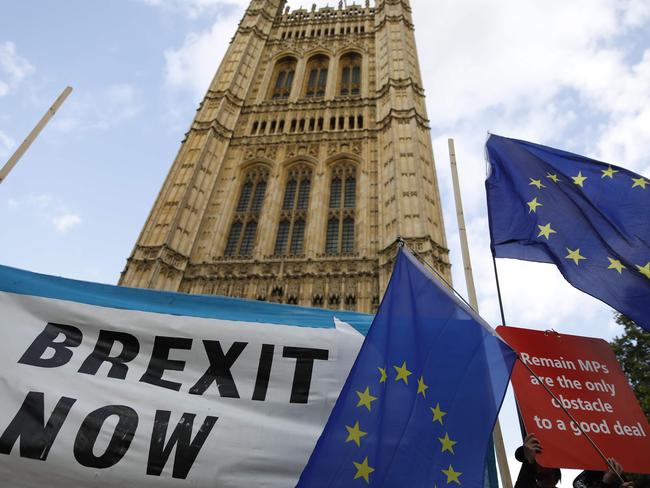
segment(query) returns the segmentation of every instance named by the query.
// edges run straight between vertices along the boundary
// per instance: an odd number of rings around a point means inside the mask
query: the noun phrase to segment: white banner
[[[371,317],[359,314],[335,313],[349,323],[334,319],[334,312],[216,297],[197,297],[76,282],[0,267],[0,477],[3,486],[24,487],[146,486],[283,487],[294,486],[327,419],[361,345]]]

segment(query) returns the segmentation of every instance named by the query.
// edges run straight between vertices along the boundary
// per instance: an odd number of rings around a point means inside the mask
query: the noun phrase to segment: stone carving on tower
[[[387,283],[396,251],[396,237],[401,236],[450,280],[449,260],[409,0],[378,0],[374,4],[290,10],[282,0],[252,0],[183,142],[119,281],[121,285],[204,294],[217,294],[283,303],[367,312],[375,312]]]

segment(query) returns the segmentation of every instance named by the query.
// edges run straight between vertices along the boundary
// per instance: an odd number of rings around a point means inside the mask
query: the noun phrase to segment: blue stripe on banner
[[[334,328],[334,316],[351,325],[365,336],[374,316],[360,313],[309,308],[218,296],[196,295],[116,286],[75,280],[34,273],[0,265],[0,291],[64,300],[111,308],[143,311],[164,314],[249,322],[275,324],[317,328]]]

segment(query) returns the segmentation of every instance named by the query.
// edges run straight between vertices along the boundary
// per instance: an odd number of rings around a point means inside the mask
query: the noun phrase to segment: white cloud
[[[18,84],[21,80],[34,71],[33,67],[28,61],[17,54],[15,43],[8,41],[0,43],[0,97],[8,94],[13,87]]]
[[[650,20],[650,4],[645,0],[629,0],[624,10],[625,22],[627,24],[634,27],[641,27]]]
[[[166,62],[165,75],[167,85],[175,90],[190,91],[195,98],[200,99],[205,93],[225,53],[236,28],[238,15],[218,18],[209,30],[189,34],[180,48],[176,49],[170,49],[165,52],[165,58]]]
[[[186,36],[182,45],[165,50],[165,67],[164,72],[167,101],[167,120],[170,130],[176,132],[185,128],[188,122],[185,107],[190,106],[196,106],[205,94],[214,76],[234,34],[244,10],[243,1],[239,8],[234,8],[215,10],[216,15],[211,27],[195,32],[191,32]],[[168,0],[161,0],[168,4]]]
[[[630,116],[649,98],[650,87],[646,57],[636,65],[627,61],[631,54],[618,44],[621,37],[629,34],[647,9],[637,2],[608,0],[565,2],[556,0],[544,3],[509,0],[501,2],[458,2],[443,0],[437,2],[413,2],[416,18],[432,19],[428,29],[416,28],[420,51],[426,46],[426,54],[421,61],[434,130],[442,130],[463,124],[480,122],[482,131],[504,125],[518,127],[522,133],[530,126],[528,121],[564,98],[569,98],[574,105],[581,104],[594,115],[615,121]],[[545,125],[537,127],[538,140],[549,141],[557,132],[556,117],[547,117]],[[634,6],[640,13],[632,20],[627,14],[627,6]],[[557,107],[557,117],[565,117],[565,107]],[[598,151],[597,145],[583,149]]]
[[[24,213],[26,218],[33,222],[38,222],[62,234],[67,233],[74,228],[82,224],[82,219],[79,213],[70,208],[68,204],[58,197],[48,194],[31,194],[21,198],[13,197],[8,199],[7,206],[11,211]]]
[[[614,157],[619,164],[640,170],[650,145],[647,122],[650,98],[650,50],[635,62],[634,42],[625,42],[625,36],[640,35],[650,20],[650,4],[630,0],[624,1],[608,0],[564,2],[557,0],[543,3],[512,0],[497,2],[460,2],[448,0],[429,2],[415,0],[413,4],[416,19],[426,18],[429,26],[424,30],[415,23],[420,51],[423,75],[434,133],[484,133],[488,130],[516,137],[529,138],[542,143],[552,143],[599,158]]]
[[[68,213],[68,214],[61,215],[53,218],[52,222],[55,228],[58,232],[65,233],[71,229],[81,224],[81,220],[80,216],[76,214],[72,214]]]
[[[456,225],[447,152],[447,137],[455,137],[468,227],[475,229],[470,236],[481,303],[493,322],[500,322],[489,247],[484,186],[486,171],[483,150],[487,131],[553,145],[618,164],[643,173],[650,166],[650,51],[634,52],[634,43],[624,39],[649,28],[650,7],[637,1],[591,0],[538,2],[507,0],[501,2],[440,0],[435,2],[415,0],[413,6],[423,79],[426,91],[446,220],[457,284],[464,281],[455,233]],[[552,266],[514,261],[499,260],[508,313],[515,323],[537,327],[577,328],[581,333],[610,337],[613,333],[610,309],[596,300],[573,289]],[[529,290],[522,289],[521,283],[528,283]],[[635,9],[635,16],[629,15],[629,9]]]
[[[11,151],[15,146],[14,140],[4,133],[5,132],[0,131],[0,158],[4,160],[4,159],[10,155]],[[4,164],[3,160],[0,164]]]
[[[111,85],[99,92],[80,92],[65,106],[61,110],[52,122],[52,126],[63,132],[68,132],[77,129],[106,129],[135,118],[142,110],[142,99],[140,94],[131,84],[124,83]]]
[[[413,1],[416,17],[432,20],[426,29],[415,27],[421,53],[426,48],[426,58],[422,61],[429,87],[428,102],[436,111],[435,124],[448,124],[479,113],[487,108],[503,106],[509,108],[554,98],[562,88],[584,89],[586,96],[594,95],[594,103],[604,102],[608,109],[614,104],[606,103],[612,97],[600,98],[610,92],[625,91],[619,77],[622,66],[622,53],[608,47],[616,38],[630,29],[623,14],[629,2],[613,0],[581,0],[570,2],[555,0],[543,3],[517,0],[466,2],[443,0],[437,2]],[[632,99],[635,93],[629,93],[628,99]]]

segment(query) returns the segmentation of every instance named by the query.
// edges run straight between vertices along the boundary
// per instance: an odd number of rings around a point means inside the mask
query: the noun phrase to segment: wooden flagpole
[[[72,91],[71,87],[67,86],[57,98],[54,103],[40,120],[3,167],[0,170],[0,184],[4,181],[10,172],[28,149],[39,134],[56,112],[68,96]]]
[[[478,313],[478,304],[474,281],[467,236],[458,174],[454,141],[450,138],[448,142],[455,201],[459,232],[461,242],[462,256],[469,302],[472,308]],[[508,465],[504,442],[499,420],[497,419],[493,433],[493,437],[498,465],[503,487],[506,488],[512,488],[512,481]]]

